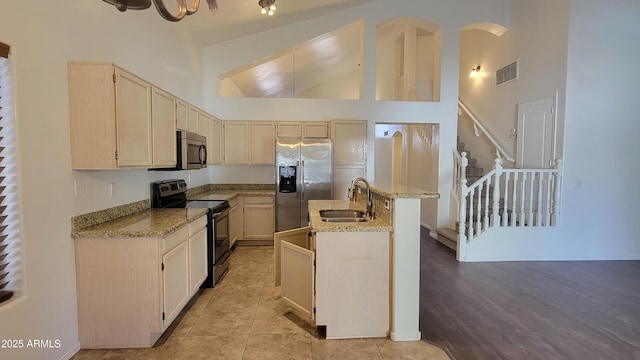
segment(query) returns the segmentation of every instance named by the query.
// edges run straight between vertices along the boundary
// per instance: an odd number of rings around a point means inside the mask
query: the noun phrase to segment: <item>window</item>
[[[10,47],[0,42],[0,303],[10,299],[19,287],[18,275],[19,253],[19,215],[18,211],[16,171],[14,118],[10,62],[9,57]]]

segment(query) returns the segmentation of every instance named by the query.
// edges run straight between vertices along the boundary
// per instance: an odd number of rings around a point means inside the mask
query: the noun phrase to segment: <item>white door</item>
[[[555,102],[555,96],[551,96],[523,103],[519,103],[518,108],[517,152],[516,168],[532,169],[551,168],[554,166],[555,146],[554,136],[556,125]]]

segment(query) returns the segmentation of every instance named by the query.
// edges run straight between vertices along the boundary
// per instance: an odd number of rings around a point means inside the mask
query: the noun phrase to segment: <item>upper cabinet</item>
[[[331,120],[331,136],[334,146],[334,165],[366,165],[367,122],[366,120]]]
[[[275,140],[276,130],[275,123],[271,122],[226,121],[224,124],[224,164],[231,164],[258,165],[275,163]]]
[[[251,138],[250,147],[251,151],[250,164],[275,164],[275,123],[271,122],[251,122]]]
[[[189,131],[188,122],[188,114],[189,104],[183,100],[179,99],[176,99],[176,126],[178,130],[182,130]]]
[[[329,138],[328,127],[328,122],[278,122],[276,126],[276,134],[278,138],[288,137],[297,138]]]
[[[172,95],[158,88],[152,87],[152,108],[153,142],[153,152],[152,161],[153,167],[166,167],[175,165],[177,153],[176,150],[176,98]]]
[[[224,160],[225,164],[249,164],[249,146],[250,126],[250,122],[232,121],[226,121],[224,127],[224,141],[225,145],[224,150]]]
[[[152,167],[152,86],[143,80],[109,63],[68,63],[70,115],[70,136],[73,169],[114,169],[120,167]]]
[[[199,109],[196,107],[190,104],[188,104],[187,109],[187,115],[188,131],[202,135],[199,130],[200,119],[199,118]]]
[[[212,116],[209,126],[209,132],[207,136],[208,160],[208,164],[224,164],[224,148],[225,144],[224,139],[224,129],[222,121]]]

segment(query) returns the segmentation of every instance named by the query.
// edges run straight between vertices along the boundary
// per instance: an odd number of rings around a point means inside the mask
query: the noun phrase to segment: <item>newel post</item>
[[[493,185],[492,204],[492,212],[490,220],[492,227],[500,224],[499,204],[500,198],[500,179],[503,171],[502,160],[500,157],[495,159],[494,171],[495,169]]]
[[[557,170],[553,174],[554,179],[553,184],[554,182],[553,195],[553,204],[551,217],[550,221],[552,226],[557,226],[557,220],[560,210],[560,194],[562,175],[561,177],[562,167],[562,159],[556,159],[554,168]]]

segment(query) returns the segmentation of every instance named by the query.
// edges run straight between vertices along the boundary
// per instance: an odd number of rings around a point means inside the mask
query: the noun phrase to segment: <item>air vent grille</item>
[[[509,81],[513,80],[518,79],[518,61],[514,62],[501,68],[496,71],[496,85],[500,85]]]

